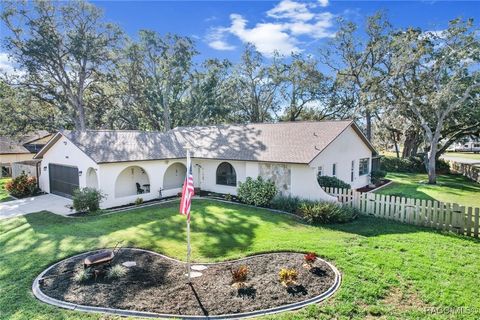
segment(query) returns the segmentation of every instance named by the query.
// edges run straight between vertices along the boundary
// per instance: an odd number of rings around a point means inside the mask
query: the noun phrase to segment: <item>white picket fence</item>
[[[370,193],[363,193],[355,191],[351,189],[326,188],[326,192],[338,198],[340,202],[354,207],[364,214],[387,219],[420,226],[428,227],[440,230],[449,231],[468,236],[478,238],[479,234],[480,208],[470,207],[463,206],[455,203],[445,203],[436,201],[415,199]]]

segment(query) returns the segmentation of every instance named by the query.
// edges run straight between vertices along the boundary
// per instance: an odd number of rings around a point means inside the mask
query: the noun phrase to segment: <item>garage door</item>
[[[50,192],[58,195],[71,198],[75,189],[79,187],[79,176],[77,167],[73,167],[54,164],[49,164]]]

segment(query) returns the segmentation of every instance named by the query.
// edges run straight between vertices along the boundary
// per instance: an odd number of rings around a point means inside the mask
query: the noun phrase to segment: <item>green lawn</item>
[[[5,187],[4,187],[7,182],[10,181],[10,178],[0,178],[0,202],[11,201],[9,200],[14,200],[13,198],[9,196],[9,195],[5,189]]]
[[[445,153],[446,156],[462,158],[478,160],[479,160],[480,163],[480,153],[475,153],[477,154],[470,152],[471,153],[463,152],[449,152]]]
[[[192,254],[195,261],[219,261],[263,252],[289,250],[296,251],[314,251],[335,264],[343,274],[343,283],[335,296],[320,306],[311,306],[299,311],[268,317],[274,319],[362,319],[366,317],[380,317],[384,319],[416,319],[420,318],[443,319],[478,319],[480,315],[480,249],[480,241],[439,233],[425,229],[367,217],[363,217],[349,224],[315,227],[302,224],[288,216],[277,214],[264,210],[206,200],[194,200],[192,207]],[[0,221],[0,319],[111,319],[116,318],[64,310],[38,302],[30,292],[32,280],[50,264],[83,251],[115,245],[118,240],[127,245],[150,249],[183,260],[186,254],[185,233],[185,218],[178,214],[178,202],[167,204],[109,215],[72,219],[45,212]],[[431,307],[464,307],[464,314],[430,314]]]
[[[480,184],[474,182],[460,175],[438,175],[437,181],[437,185],[429,185],[425,183],[428,179],[427,174],[397,173],[388,173],[387,178],[395,181],[390,185],[375,192],[380,194],[391,195],[429,200],[435,200],[443,202],[447,202],[458,203],[462,205],[480,207]]]

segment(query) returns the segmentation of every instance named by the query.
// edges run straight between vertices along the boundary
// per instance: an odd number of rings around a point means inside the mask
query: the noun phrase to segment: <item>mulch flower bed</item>
[[[135,261],[137,265],[127,269],[126,276],[113,280],[99,275],[96,280],[92,278],[80,283],[74,280],[75,274],[82,270],[84,258],[91,253],[64,260],[48,271],[41,282],[40,288],[44,294],[56,299],[82,305],[151,312],[178,315],[217,315],[239,313],[266,309],[302,301],[318,296],[329,289],[335,282],[335,273],[326,263],[320,260],[315,261],[311,270],[305,267],[304,254],[296,253],[275,253],[253,256],[243,260],[214,264],[207,264],[200,277],[192,279],[192,285],[187,284],[185,264],[150,252],[125,248],[120,250],[113,264],[120,264],[127,261]],[[297,284],[287,288],[279,283],[279,272],[283,267],[298,270]],[[240,288],[232,284],[231,270],[245,265],[249,269],[246,284]]]

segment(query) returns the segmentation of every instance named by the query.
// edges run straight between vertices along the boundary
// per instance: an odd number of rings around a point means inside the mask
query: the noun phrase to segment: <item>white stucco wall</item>
[[[79,179],[81,189],[87,185],[87,178],[89,187],[93,184],[92,168],[96,172],[98,183],[98,188],[107,196],[101,204],[102,209],[133,203],[139,197],[146,201],[158,198],[160,188],[163,196],[172,196],[181,191],[181,187],[175,188],[164,188],[168,186],[176,185],[185,177],[179,177],[179,170],[172,170],[176,168],[181,168],[180,164],[186,165],[186,159],[138,161],[97,164],[90,158],[65,138],[61,137],[45,154],[42,161],[40,183],[42,190],[49,192],[49,180],[48,167],[50,163],[77,167],[82,173]],[[371,151],[352,128],[348,128],[309,164],[287,164],[291,174],[289,191],[291,195],[314,200],[335,200],[320,188],[316,179],[317,167],[322,166],[324,175],[331,175],[332,165],[336,163],[336,176],[356,188],[369,184],[369,175],[359,176],[359,158],[369,158],[371,167]],[[195,186],[207,191],[236,195],[238,184],[248,177],[256,178],[260,173],[259,162],[249,161],[230,161],[207,159],[192,159],[192,166]],[[216,173],[218,166],[223,162],[228,162],[234,167],[237,179],[237,187],[216,184]],[[135,182],[139,182],[143,187],[144,183],[150,183],[150,191],[143,194],[136,194]],[[123,170],[133,166],[141,168],[136,175],[119,177]],[[354,172],[354,182],[350,181],[351,161],[355,161]],[[126,192],[115,192],[118,186]],[[171,170],[165,174],[170,166]]]
[[[332,201],[336,199],[327,194],[320,187],[316,179],[316,169],[305,164],[287,164],[291,170],[291,195],[313,200],[321,200]],[[233,195],[237,195],[237,188],[228,186],[216,185],[216,170],[219,164],[225,161],[217,160],[206,160],[194,159],[192,163],[201,165],[200,173],[200,177],[196,174],[197,170],[194,169],[194,180],[197,181],[196,186],[200,186],[202,190],[204,190],[221,193],[229,193]],[[240,182],[244,182],[247,177],[257,178],[259,174],[259,162],[248,161],[226,161],[233,165],[236,171],[237,177],[237,187]]]
[[[195,159],[192,161],[193,165],[194,181],[196,181],[195,186],[199,187],[203,190],[227,194],[229,193],[233,195],[237,195],[237,187],[230,186],[220,185],[216,184],[216,172],[219,165],[223,162],[227,162],[231,164],[234,168],[236,173],[237,183],[238,187],[239,182],[244,182],[246,178],[246,170],[247,162],[243,161],[225,161],[221,160],[199,159]]]
[[[300,198],[314,200],[337,201],[336,198],[329,195],[320,187],[316,178],[316,169],[310,166],[301,164],[291,164],[291,195],[296,196]]]
[[[41,190],[45,192],[50,192],[49,180],[49,176],[48,172],[49,168],[49,164],[57,164],[70,166],[79,168],[77,169],[82,172],[79,178],[79,185],[81,189],[87,186],[87,172],[89,168],[97,169],[97,175],[99,166],[89,157],[79,149],[72,143],[69,140],[62,136],[45,154],[41,162],[41,173],[39,183]],[[101,184],[101,180],[99,180],[99,184]]]
[[[359,176],[359,160],[362,158],[369,158],[369,173],[371,169],[371,164],[372,152],[368,147],[353,129],[349,127],[340,135],[309,164],[316,169],[321,166],[323,170],[323,175],[332,176],[332,172],[333,164],[336,163],[336,177],[351,185],[354,188],[359,188],[369,184],[370,182],[370,178],[369,174]],[[351,166],[353,160],[354,162],[354,178],[351,182]]]

